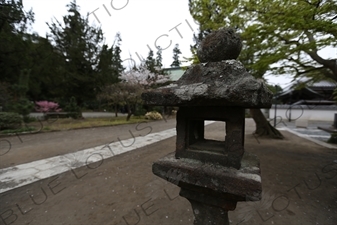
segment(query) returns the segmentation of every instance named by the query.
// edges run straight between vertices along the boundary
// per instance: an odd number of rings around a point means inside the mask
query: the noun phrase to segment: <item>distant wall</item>
[[[301,119],[309,120],[326,121],[334,121],[334,114],[337,113],[337,107],[336,105],[328,106],[315,106],[299,105],[295,106],[285,105],[277,105],[276,116],[280,116],[284,120],[288,120],[290,116],[291,120]],[[275,107],[274,104],[270,110],[269,108],[269,118],[274,118]],[[262,109],[263,111],[266,109]]]

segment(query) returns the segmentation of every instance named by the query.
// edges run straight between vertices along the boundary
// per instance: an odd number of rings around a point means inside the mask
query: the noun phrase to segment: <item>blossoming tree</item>
[[[38,112],[46,113],[49,112],[59,112],[63,109],[59,108],[59,104],[54,102],[43,101],[39,101],[34,103],[36,104],[35,110]]]
[[[142,103],[141,96],[142,92],[147,89],[158,86],[163,85],[169,82],[170,80],[167,76],[160,74],[156,74],[149,71],[144,65],[141,65],[137,68],[131,69],[122,73],[119,78],[121,82],[103,87],[101,94],[98,95],[98,99],[107,100],[109,105],[115,105],[115,112],[117,117],[118,105],[126,106],[127,112],[127,116],[126,120],[129,120],[133,112],[132,108],[135,109],[138,105]]]

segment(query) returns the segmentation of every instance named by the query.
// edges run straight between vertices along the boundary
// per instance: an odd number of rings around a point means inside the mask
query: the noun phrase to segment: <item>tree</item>
[[[40,37],[36,35],[27,35],[27,39],[29,38],[31,42],[28,54],[30,59],[27,65],[31,70],[29,82],[29,89],[27,93],[28,98],[33,100],[54,99],[60,97],[64,95],[64,84],[62,81],[63,77],[63,73],[66,63],[47,38]]]
[[[171,65],[169,66],[174,67],[178,67],[182,64],[181,63],[179,60],[179,55],[182,54],[179,48],[179,44],[176,44],[173,50],[173,61]]]
[[[106,46],[102,49],[103,36],[102,29],[89,25],[88,14],[85,18],[80,15],[79,7],[74,0],[68,6],[68,15],[63,17],[63,24],[57,20],[51,24],[47,23],[51,33],[49,36],[56,50],[62,57],[65,63],[65,66],[62,72],[63,76],[61,79],[65,98],[75,97],[79,104],[81,104],[85,101],[94,100],[99,87],[106,81],[99,75],[107,75],[101,65],[110,66],[103,63],[99,64],[100,59],[111,56],[111,50]]]
[[[97,75],[100,79],[99,83],[105,83],[103,82],[109,83],[107,84],[113,83],[118,81],[118,73],[117,75],[113,72],[115,72],[111,65],[112,65],[112,61],[114,53],[113,52],[113,47],[108,48],[110,47],[108,45],[104,44],[99,54],[99,59],[97,67]]]
[[[19,114],[23,116],[23,118],[24,122],[28,121],[29,115],[29,114],[34,107],[34,104],[27,99],[27,95],[26,94],[29,89],[29,82],[30,70],[22,70],[20,74],[19,80],[18,84],[14,84],[12,87],[14,92],[14,96],[13,100],[10,105],[10,110]]]
[[[337,80],[337,70],[336,59],[324,58],[319,55],[319,50],[327,46],[336,47],[337,43],[336,41],[337,29],[336,22],[337,18],[336,14],[337,2],[330,0],[278,0],[250,1],[240,0],[236,1],[222,0],[211,0],[207,1],[195,0],[189,0],[189,4],[190,12],[194,19],[200,23],[200,32],[215,30],[221,27],[227,26],[236,27],[240,31],[244,46],[245,46],[239,58],[250,71],[251,74],[257,78],[262,78],[268,72],[279,75],[286,74],[292,74],[295,78],[303,76],[310,78],[308,81],[325,79]],[[251,112],[257,126],[256,133],[259,135],[264,135],[279,138],[281,134],[267,122],[260,110],[252,109]]]
[[[146,66],[142,65],[135,69],[131,69],[121,74],[120,79],[123,81],[134,84],[138,84],[142,85],[145,89],[152,88],[154,88],[168,83],[171,80],[164,74],[160,74],[151,72]]]
[[[243,0],[233,1],[228,1],[214,0],[210,1],[190,0],[190,11],[193,17],[199,22],[207,20],[207,23],[202,23],[201,30],[209,29],[213,30],[223,26],[229,26],[238,27],[241,31],[241,35],[246,47],[243,52],[255,49],[256,62],[250,66],[256,70],[268,67],[268,71],[272,71],[278,74],[291,74],[296,77],[305,76],[315,80],[324,78],[337,81],[337,75],[336,58],[325,58],[319,54],[319,50],[328,46],[333,47],[337,47],[337,18],[336,14],[337,2],[330,0],[281,0],[247,1]]]
[[[122,41],[120,33],[117,33],[115,38],[115,42],[114,46],[112,62],[113,73],[114,81],[119,81],[119,77],[125,69],[122,64],[123,62],[120,55],[122,51],[121,52],[120,43]]]
[[[145,67],[151,73],[159,75],[168,75],[167,72],[162,69],[163,64],[162,63],[162,50],[160,46],[156,49],[158,49],[156,53],[156,58],[154,58],[154,55],[152,50],[150,50],[148,56],[145,61],[141,66],[141,67]]]
[[[2,110],[5,111],[6,111],[7,104],[12,100],[12,94],[10,90],[10,86],[9,84],[4,82],[0,82],[0,107],[2,107]]]
[[[154,73],[159,75],[163,75],[168,76],[170,74],[169,71],[168,71],[163,68],[162,59],[163,61],[162,54],[162,48],[159,46],[157,47],[158,49],[156,53],[155,65],[155,69]]]
[[[141,98],[141,94],[144,90],[143,86],[139,84],[135,83],[121,82],[115,84],[109,85],[104,87],[102,92],[99,94],[98,98],[106,100],[110,103],[109,104],[117,106],[117,105],[126,106],[127,110],[127,115],[126,119],[128,122],[130,118],[133,113],[132,111],[132,107],[142,102]]]
[[[158,50],[156,54],[156,64],[155,62],[156,68],[157,66],[160,70],[161,69],[163,65],[162,62],[162,49],[159,45],[158,48]]]
[[[117,116],[118,105],[127,107],[127,120],[129,120],[137,107],[142,104],[141,97],[142,92],[147,89],[157,87],[161,85],[167,84],[170,80],[166,75],[160,74],[156,74],[147,69],[146,65],[142,65],[135,68],[131,69],[122,73],[119,78],[121,80],[120,82],[112,85],[107,85],[102,88],[102,92],[97,96],[99,100],[104,100],[108,101],[108,104],[114,106],[116,115]]]
[[[26,12],[23,9],[22,1],[1,0],[0,29],[0,68],[1,80],[5,81],[11,84],[11,89],[19,84],[21,71],[30,70],[29,83],[29,89],[27,92],[27,99],[52,98],[63,91],[63,86],[59,85],[59,68],[62,63],[54,48],[46,38],[39,37],[36,33],[29,33],[28,29],[34,21],[34,14],[32,11]]]
[[[22,69],[30,69],[27,66],[29,43],[30,44],[29,40],[26,40],[25,36],[28,28],[34,21],[34,15],[32,11],[26,12],[24,11],[22,1],[18,0],[0,0],[0,67],[1,81],[6,82],[13,84],[18,83],[19,77]]]
[[[57,72],[60,62],[58,59],[53,47],[46,38],[39,37],[36,33],[29,33],[28,29],[34,21],[34,13],[31,11],[25,12],[23,8],[22,1],[8,0],[0,0],[1,13],[0,16],[0,68],[1,80],[10,84],[10,91],[15,95],[16,107],[19,111],[23,111],[19,109],[23,104],[32,105],[28,99],[48,98],[53,97],[55,93],[61,93],[62,90],[59,86],[57,81],[59,77]],[[19,83],[23,80],[21,74],[25,71],[30,71],[27,77],[27,83],[24,87]],[[24,96],[19,96],[18,92],[22,91],[22,88],[28,88],[24,92]],[[22,110],[28,112],[31,107],[27,107],[27,110]]]
[[[147,69],[148,70],[153,73],[156,73],[156,60],[154,58],[154,54],[152,50],[150,50],[147,57],[145,61],[145,66]]]

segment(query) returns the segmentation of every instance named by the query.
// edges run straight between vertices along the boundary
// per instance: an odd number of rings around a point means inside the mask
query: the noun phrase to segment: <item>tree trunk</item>
[[[115,117],[118,117],[118,106],[119,105],[115,104]]]
[[[250,112],[253,118],[256,125],[256,129],[254,133],[255,134],[259,137],[266,137],[276,139],[283,139],[284,137],[280,132],[269,123],[263,114],[260,109],[250,109]]]
[[[129,121],[131,117],[132,114],[131,109],[129,104],[127,104],[127,109],[128,115],[127,113],[126,121]]]

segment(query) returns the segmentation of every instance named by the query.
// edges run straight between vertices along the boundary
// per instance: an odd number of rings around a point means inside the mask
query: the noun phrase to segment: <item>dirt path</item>
[[[179,197],[179,188],[153,175],[151,171],[152,162],[174,150],[175,138],[171,138],[151,145],[84,167],[4,193],[0,195],[0,224],[35,224],[58,224],[74,225],[79,224],[122,224],[126,225],[193,224],[193,215],[190,205],[186,199]],[[246,151],[253,152],[259,156],[261,163],[263,191],[263,200],[257,203],[239,203],[237,209],[229,214],[232,224],[330,224],[336,224],[337,218],[337,164],[332,161],[337,159],[337,155],[332,151],[284,132],[286,140],[275,140],[255,139],[250,133],[254,128],[247,123],[246,136]],[[222,123],[216,123],[206,127],[206,135],[216,138],[220,138],[219,133],[224,128]],[[84,140],[95,134],[88,129]],[[68,142],[62,141],[56,149],[63,149],[62,144],[67,146]]]
[[[175,119],[168,119],[159,121],[144,123],[123,125],[106,127],[92,128],[72,130],[59,132],[51,132],[25,135],[6,137],[0,138],[0,169],[20,164],[64,154],[113,142],[118,142],[118,141],[161,131],[175,127]]]

